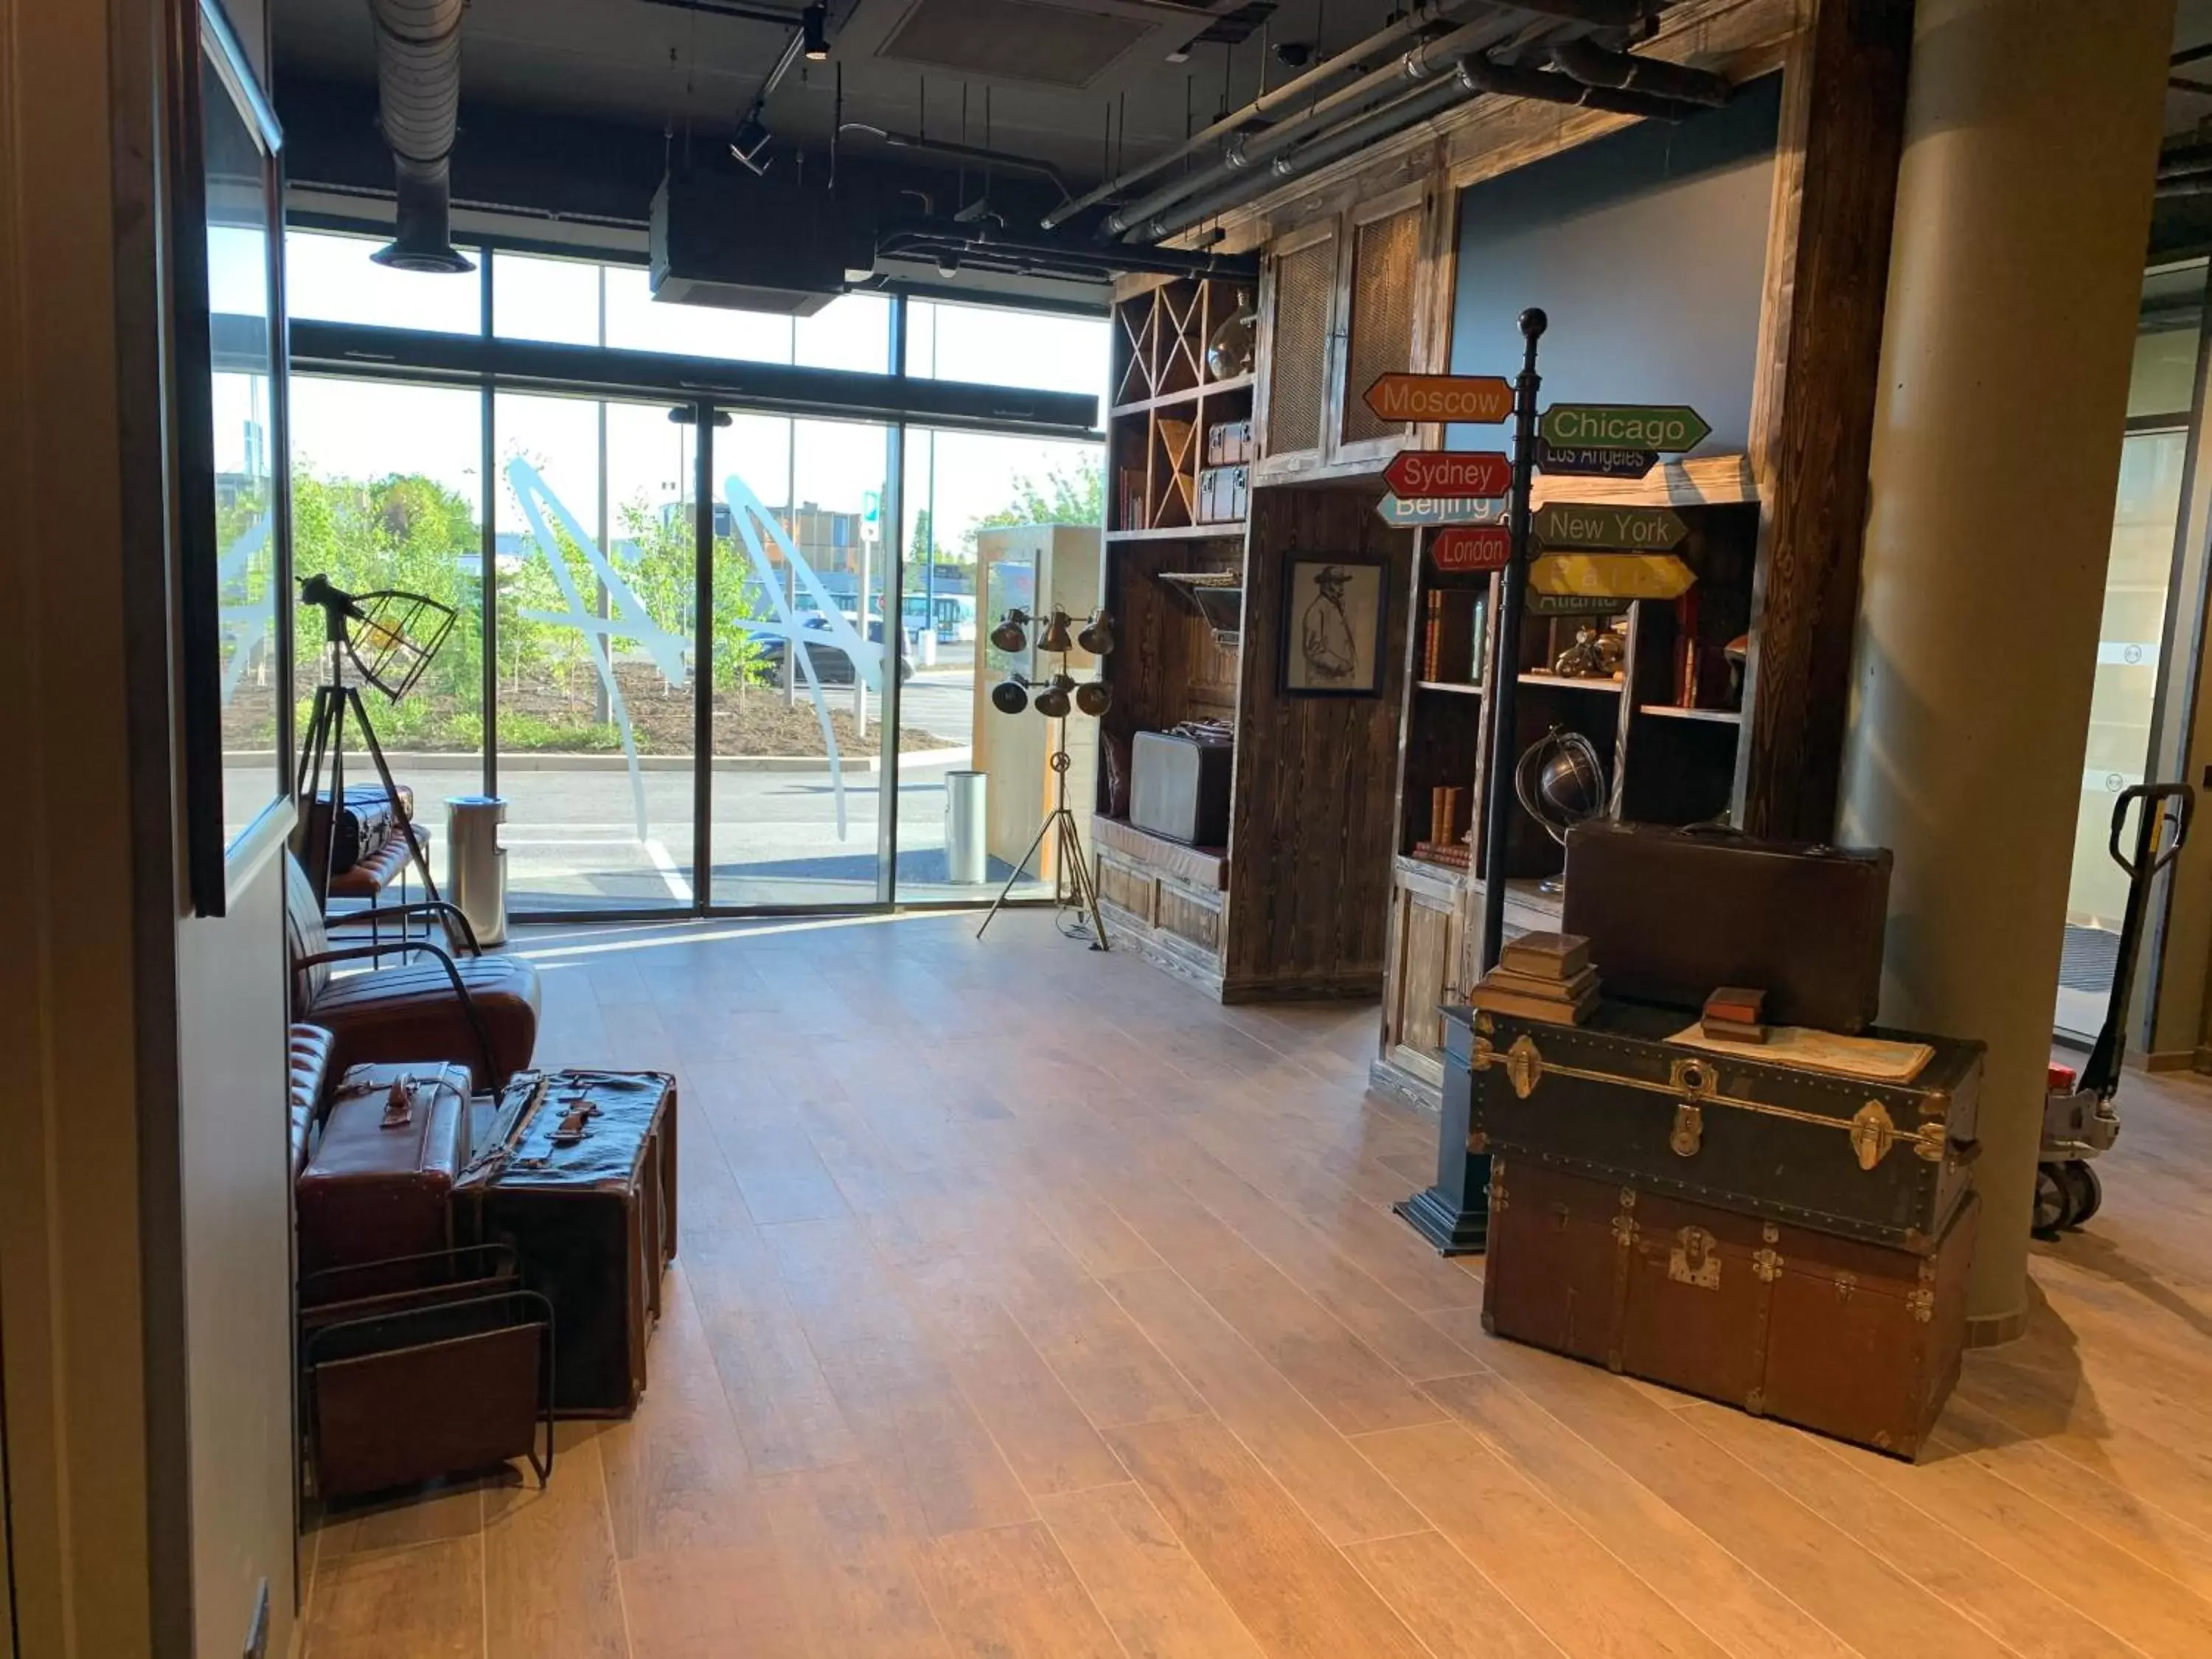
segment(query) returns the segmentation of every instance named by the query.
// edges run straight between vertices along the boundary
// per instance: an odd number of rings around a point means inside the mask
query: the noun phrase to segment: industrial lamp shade
[[[1026,685],[1018,678],[1010,678],[994,687],[990,695],[993,704],[1000,713],[1017,715],[1024,709],[1029,701]]]
[[[1038,648],[1043,652],[1058,654],[1067,653],[1074,647],[1070,629],[1072,618],[1063,611],[1054,609],[1038,641]]]
[[[1079,684],[1074,691],[1074,706],[1084,714],[1095,718],[1103,715],[1112,704],[1112,689],[1106,682],[1095,680]]]
[[[992,645],[1003,653],[1012,653],[1023,651],[1027,646],[1026,626],[1031,619],[1024,611],[1016,608],[1008,611],[992,630],[989,638]]]
[[[1070,693],[1075,684],[1072,678],[1063,673],[1054,675],[1050,682],[1034,697],[1034,707],[1038,713],[1048,719],[1065,719],[1071,710]]]
[[[1094,614],[1076,637],[1076,642],[1082,650],[1094,656],[1102,657],[1111,653],[1115,647],[1110,617],[1103,610]]]

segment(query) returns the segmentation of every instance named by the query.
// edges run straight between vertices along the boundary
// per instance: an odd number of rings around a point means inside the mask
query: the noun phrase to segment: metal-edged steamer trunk
[[[1984,1046],[1978,1042],[1886,1032],[1872,1035],[1929,1043],[1935,1054],[1909,1084],[1880,1082],[1751,1060],[1664,1041],[1695,1018],[1680,1010],[1605,1000],[1584,1026],[1566,1026],[1483,1011],[1474,1017],[1473,1132],[1488,1148],[1615,1183],[1689,1198],[1750,1214],[1921,1253],[1932,1250],[1970,1189]]]

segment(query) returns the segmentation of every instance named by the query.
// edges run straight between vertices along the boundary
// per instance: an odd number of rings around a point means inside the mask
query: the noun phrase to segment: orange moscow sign
[[[1513,388],[1506,380],[1494,376],[1437,375],[1394,372],[1382,374],[1366,390],[1364,400],[1377,418],[1388,422],[1448,422],[1492,423],[1505,421],[1513,410]]]

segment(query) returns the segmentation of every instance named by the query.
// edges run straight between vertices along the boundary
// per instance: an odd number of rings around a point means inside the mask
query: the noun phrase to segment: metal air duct
[[[1561,70],[1584,85],[1627,90],[1717,108],[1728,103],[1733,89],[1726,76],[1662,60],[1607,50],[1588,39],[1568,38],[1553,43],[1552,57]]]
[[[374,28],[380,98],[380,127],[394,158],[398,200],[394,240],[371,257],[380,264],[412,272],[459,273],[475,268],[451,243],[449,160],[458,126],[461,31],[465,0],[368,0]]]

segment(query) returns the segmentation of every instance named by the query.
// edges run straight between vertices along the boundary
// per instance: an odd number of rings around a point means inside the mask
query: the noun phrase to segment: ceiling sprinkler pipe
[[[1122,206],[1105,217],[1100,234],[1108,236],[1132,232],[1183,199],[1204,191],[1310,137],[1355,110],[1403,88],[1407,82],[1423,82],[1449,72],[1457,56],[1495,46],[1521,31],[1528,8],[1520,8],[1474,20],[1406,53],[1261,133],[1235,137],[1221,160],[1169,182],[1143,198]]]
[[[1701,106],[1647,93],[1588,85],[1568,76],[1500,64],[1480,58],[1470,60],[1466,70],[1486,90],[1504,95],[1601,110],[1667,121],[1680,121],[1698,112]]]
[[[373,256],[377,262],[406,270],[455,273],[474,270],[473,264],[452,246],[450,228],[450,156],[458,128],[461,31],[465,0],[369,0],[374,31],[380,96],[380,126],[394,158],[398,199],[394,240]]]
[[[1610,51],[1584,38],[1555,41],[1551,51],[1553,61],[1569,76],[1583,85],[1643,93],[1717,108],[1727,103],[1734,90],[1724,76],[1652,58]]]
[[[1357,70],[1376,55],[1431,26],[1464,4],[1467,0],[1434,0],[1414,7],[1378,31],[1318,64],[1188,137],[1185,141],[1106,180],[1094,190],[1050,211],[1040,222],[1048,230],[1255,120],[1310,96],[1326,85]]]

